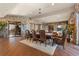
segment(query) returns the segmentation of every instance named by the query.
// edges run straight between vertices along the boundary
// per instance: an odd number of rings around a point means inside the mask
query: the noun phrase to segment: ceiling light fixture
[[[38,9],[41,10],[41,8]]]
[[[51,2],[52,6],[56,5],[53,3],[52,3]]]
[[[41,8],[37,9],[40,11],[38,13],[40,16],[41,12]]]

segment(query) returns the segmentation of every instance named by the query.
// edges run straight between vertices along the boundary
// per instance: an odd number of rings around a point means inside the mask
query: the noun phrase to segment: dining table
[[[46,32],[45,34],[47,39],[51,39],[52,37],[52,33]],[[38,32],[36,32],[36,35],[39,39],[40,37],[40,33]]]

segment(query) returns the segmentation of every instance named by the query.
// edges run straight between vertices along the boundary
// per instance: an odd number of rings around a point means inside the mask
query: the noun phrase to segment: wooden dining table
[[[51,39],[52,37],[52,33],[50,33],[46,32],[45,34],[47,39]],[[39,39],[40,37],[40,33],[38,32],[36,32],[36,35]]]

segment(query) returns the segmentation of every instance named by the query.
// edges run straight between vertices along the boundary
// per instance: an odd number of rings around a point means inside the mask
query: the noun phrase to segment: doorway
[[[21,36],[21,22],[18,22],[8,21],[8,36],[11,37]]]

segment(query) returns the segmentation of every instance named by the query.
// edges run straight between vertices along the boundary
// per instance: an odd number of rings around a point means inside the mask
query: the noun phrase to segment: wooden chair
[[[53,32],[52,36],[53,42],[52,44],[56,43],[58,35],[57,32]]]
[[[46,40],[45,30],[41,30],[39,31],[40,35],[40,39],[39,40],[41,44],[42,42],[45,43],[45,47],[46,46],[46,42],[47,38]]]
[[[25,33],[25,38],[28,38],[26,39],[30,38],[31,39],[30,31],[28,30],[26,30]]]
[[[37,38],[36,33],[33,29],[32,32],[32,37],[33,41],[36,41],[36,44],[38,40],[39,42],[39,38]]]
[[[56,42],[56,44],[61,45],[62,45],[64,50],[65,46],[65,37],[64,36],[60,37],[58,36],[57,40],[58,39]]]
[[[64,48],[65,44],[65,35],[61,36],[58,36],[57,33],[54,37],[53,35],[53,43],[55,43],[59,45],[62,45],[64,50],[65,46]]]

